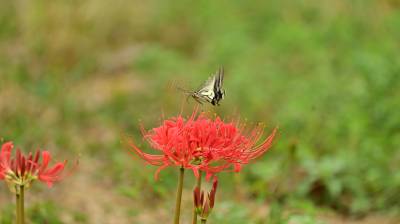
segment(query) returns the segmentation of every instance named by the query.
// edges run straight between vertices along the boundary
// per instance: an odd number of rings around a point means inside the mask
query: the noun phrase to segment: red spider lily
[[[213,185],[211,190],[208,194],[207,198],[204,197],[204,191],[200,191],[199,187],[196,187],[193,192],[194,200],[194,204],[196,211],[196,212],[201,218],[206,220],[214,207],[215,201],[215,197],[218,184],[218,182],[217,178],[214,178]]]
[[[225,170],[232,171],[229,167],[233,167],[236,172],[240,171],[243,164],[247,164],[251,160],[257,158],[267,151],[271,145],[277,129],[273,130],[272,134],[262,141],[263,133],[263,127],[257,126],[249,131],[245,131],[245,125],[238,122],[231,122],[227,123],[223,121],[218,117],[214,119],[208,119],[204,113],[197,115],[197,109],[188,119],[184,119],[181,115],[164,121],[162,125],[147,132],[142,129],[144,137],[153,148],[161,152],[161,154],[155,155],[146,153],[137,147],[132,139],[127,140],[134,153],[138,155],[150,164],[160,166],[155,175],[156,179],[161,170],[169,166],[177,166],[192,170],[197,178],[199,175],[199,170],[206,172],[208,180],[214,174]]]
[[[63,171],[67,161],[62,162],[58,162],[52,167],[48,168],[48,165],[51,159],[51,154],[47,151],[36,151],[34,154],[30,153],[27,156],[23,155],[18,148],[14,158],[11,157],[11,152],[14,146],[12,142],[8,142],[3,144],[0,153],[0,180],[5,180],[9,186],[12,191],[14,191],[16,186],[22,186],[29,187],[32,182],[37,179],[45,183],[50,187],[54,184],[53,183],[61,179],[61,174]],[[41,156],[43,161],[39,162]]]

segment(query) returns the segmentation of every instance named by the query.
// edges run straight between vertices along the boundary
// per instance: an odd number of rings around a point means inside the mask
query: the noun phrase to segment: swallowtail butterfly
[[[184,90],[188,95],[192,97],[198,102],[201,104],[205,102],[211,103],[213,105],[219,105],[219,101],[220,101],[224,98],[225,94],[225,90],[222,88],[224,75],[224,70],[221,66],[221,68],[205,81],[196,91],[186,91]]]

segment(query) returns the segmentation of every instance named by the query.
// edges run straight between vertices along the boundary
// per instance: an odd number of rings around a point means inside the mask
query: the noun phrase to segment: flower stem
[[[20,195],[17,191],[16,196],[16,224],[20,224],[21,223],[20,218],[21,220],[20,209]]]
[[[16,223],[19,224],[23,224],[25,223],[24,210],[24,186],[18,186],[16,187],[20,189],[18,189],[16,195]]]
[[[176,198],[175,215],[174,220],[174,224],[179,224],[180,212],[181,203],[182,193],[183,184],[184,174],[184,169],[182,166],[180,169],[180,173],[178,181],[178,185]]]
[[[24,186],[21,186],[20,189],[20,207],[21,223],[19,224],[25,224],[25,219],[24,204]]]
[[[198,187],[201,192],[202,173],[202,171],[199,171],[199,177],[197,179],[195,188],[196,187]],[[192,224],[197,224],[197,215],[195,206],[193,206],[192,219]]]
[[[201,222],[201,224],[206,224],[207,220],[208,219],[203,219],[202,217]]]

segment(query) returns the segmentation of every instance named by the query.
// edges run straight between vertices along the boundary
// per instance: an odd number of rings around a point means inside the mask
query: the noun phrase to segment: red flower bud
[[[202,204],[200,200],[200,189],[197,187],[196,187],[193,192],[194,198],[194,205],[196,209],[197,209],[201,208]]]

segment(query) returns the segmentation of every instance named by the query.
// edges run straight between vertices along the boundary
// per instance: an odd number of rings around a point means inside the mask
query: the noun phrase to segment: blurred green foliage
[[[328,209],[343,215],[361,217],[371,212],[399,213],[400,177],[398,166],[400,159],[400,13],[398,0],[315,1],[223,1],[212,2],[202,1],[112,1],[56,1],[36,0],[32,1],[2,1],[0,9],[0,137],[14,141],[25,150],[41,146],[55,150],[59,158],[74,158],[81,154],[81,167],[87,188],[100,187],[99,191],[111,192],[109,200],[121,197],[131,199],[126,206],[136,204],[123,214],[135,221],[146,207],[167,207],[172,205],[165,202],[174,192],[176,173],[172,170],[162,171],[160,182],[153,179],[154,168],[143,168],[143,162],[129,158],[121,140],[121,133],[130,133],[140,143],[139,122],[148,128],[158,125],[162,115],[169,116],[179,114],[184,96],[170,87],[175,81],[187,88],[195,88],[221,64],[226,68],[225,86],[228,95],[219,108],[203,107],[227,118],[239,116],[251,122],[266,122],[268,130],[279,125],[280,133],[272,150],[254,164],[247,166],[239,177],[223,173],[213,223],[263,223],[269,220],[274,223],[318,223],[315,211]],[[100,215],[79,213],[80,208],[68,209],[68,205],[50,203],[43,207],[30,207],[32,223],[60,223],[58,206],[75,223],[91,222],[93,216]],[[10,223],[12,210],[1,199],[1,223]],[[269,205],[270,215],[256,216],[248,207]],[[6,187],[0,187],[1,196],[8,194]],[[188,176],[186,185],[189,190],[193,179]],[[194,102],[184,108],[188,113]],[[65,183],[77,181],[73,176]],[[68,192],[68,187],[59,191]]]
[[[59,217],[60,213],[58,212],[57,207],[54,203],[50,202],[43,202],[41,203],[35,204],[29,207],[26,212],[27,218],[28,221],[29,219],[29,223],[40,224],[58,224],[62,223]],[[8,207],[2,211],[2,215],[0,217],[0,223],[2,224],[6,224],[13,223],[14,217],[14,211],[12,207]],[[83,223],[81,222],[75,222],[78,223]]]

